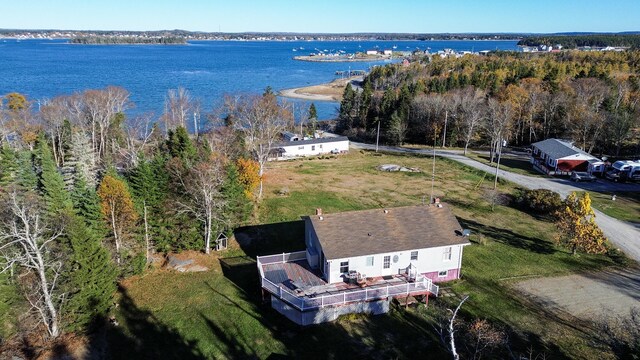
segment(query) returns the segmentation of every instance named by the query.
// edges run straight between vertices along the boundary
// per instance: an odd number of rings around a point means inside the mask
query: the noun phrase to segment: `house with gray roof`
[[[471,243],[447,204],[438,204],[367,210],[327,214],[318,209],[316,215],[305,217],[305,251],[257,257],[263,293],[270,296],[272,307],[297,323],[304,325],[332,320],[343,314],[356,312],[383,313],[389,310],[389,302],[394,298],[400,298],[437,296],[439,287],[435,284],[460,278],[463,248]]]
[[[305,139],[300,136],[290,133],[285,133],[284,136],[285,141],[273,145],[273,149],[270,153],[270,159],[275,160],[280,160],[311,156],[316,156],[330,153],[335,154],[348,152],[349,148],[349,140],[346,136],[323,137],[309,139]]]
[[[604,169],[604,165],[600,160],[577,147],[568,141],[556,139],[547,139],[532,144],[531,158],[530,160],[534,168],[549,175],[568,175],[573,171],[590,171],[601,168]]]

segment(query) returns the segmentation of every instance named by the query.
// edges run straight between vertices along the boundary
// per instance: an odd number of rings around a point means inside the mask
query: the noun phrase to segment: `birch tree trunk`
[[[8,195],[8,201],[4,204],[6,208],[6,221],[0,225],[0,253],[7,265],[1,272],[12,271],[15,267],[20,268],[27,274],[34,274],[36,278],[32,293],[26,292],[25,296],[33,308],[37,310],[41,320],[45,326],[50,337],[57,338],[60,334],[58,305],[63,294],[58,293],[57,282],[62,266],[62,258],[56,258],[55,247],[52,243],[60,236],[61,228],[54,232],[47,228],[40,216],[40,210],[36,197],[19,196],[15,190]]]

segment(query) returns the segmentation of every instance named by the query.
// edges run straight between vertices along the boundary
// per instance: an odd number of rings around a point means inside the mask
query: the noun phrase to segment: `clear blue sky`
[[[247,31],[322,32],[330,33],[349,32],[406,32],[410,33],[475,32],[556,32],[581,31],[614,32],[640,30],[640,0],[429,0],[230,0],[185,0],[179,1],[155,0],[0,0],[0,28],[21,29],[132,30],[180,29],[202,31],[241,32]]]

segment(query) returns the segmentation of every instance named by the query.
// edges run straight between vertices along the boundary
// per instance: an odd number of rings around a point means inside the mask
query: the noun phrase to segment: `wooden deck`
[[[372,289],[389,286],[400,285],[408,282],[406,278],[402,275],[368,278],[365,285],[351,284],[344,282],[329,284],[321,278],[319,271],[311,269],[306,260],[301,260],[283,263],[275,263],[263,265],[264,277],[275,284],[279,284],[293,291],[299,296],[313,297],[360,291],[366,288]],[[429,291],[422,292],[415,292],[415,295],[425,294]]]
[[[328,285],[320,276],[318,272],[310,268],[306,260],[301,260],[285,263],[276,263],[263,265],[264,277],[276,284],[282,284],[292,290],[303,289],[318,286]]]

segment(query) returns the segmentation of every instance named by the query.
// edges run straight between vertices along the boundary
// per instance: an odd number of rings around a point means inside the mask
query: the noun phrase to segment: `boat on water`
[[[292,51],[295,52],[298,50],[295,48],[293,48]]]

